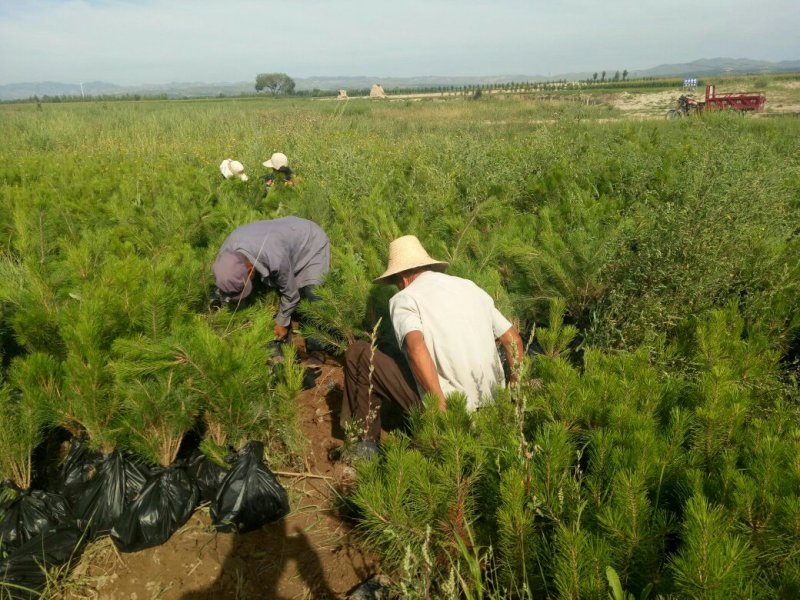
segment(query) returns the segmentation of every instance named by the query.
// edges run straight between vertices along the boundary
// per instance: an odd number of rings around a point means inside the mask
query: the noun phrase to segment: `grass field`
[[[431,411],[414,416],[409,433],[387,436],[384,459],[362,466],[352,499],[366,546],[379,552],[403,597],[608,597],[607,566],[634,597],[795,597],[800,591],[800,399],[796,383],[800,323],[800,119],[717,113],[667,123],[662,111],[605,90],[593,103],[516,96],[367,102],[250,99],[1,105],[0,110],[0,342],[2,369],[0,475],[25,487],[42,479],[29,457],[54,428],[87,435],[97,449],[129,449],[149,463],[169,464],[177,441],[204,415],[206,436],[222,446],[263,439],[272,467],[302,465],[304,451],[291,384],[264,367],[276,300],[272,295],[235,314],[210,309],[211,265],[222,240],[240,223],[293,214],[317,221],[331,238],[335,260],[320,303],[303,308],[304,326],[339,352],[353,339],[368,336],[392,292],[369,283],[383,270],[390,239],[415,233],[433,256],[451,262],[451,273],[473,279],[489,293],[532,343],[521,386],[501,395],[497,407],[470,418],[455,399],[446,416]],[[300,179],[295,188],[264,189],[256,179],[273,151],[285,151]],[[800,93],[793,79],[753,79],[789,114]],[[251,179],[246,183],[222,180],[217,167],[224,157],[242,161]],[[380,343],[391,345],[385,318]]]

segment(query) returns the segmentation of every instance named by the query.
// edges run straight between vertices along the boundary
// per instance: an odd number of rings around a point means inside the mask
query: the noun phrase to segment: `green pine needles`
[[[800,597],[800,393],[796,382],[800,357],[800,120],[713,114],[678,122],[629,120],[607,104],[574,102],[583,91],[570,89],[560,101],[486,93],[479,103],[454,96],[446,102],[353,103],[236,101],[236,119],[230,120],[231,102],[61,103],[0,105],[0,420],[0,476],[29,484],[34,450],[56,427],[87,436],[93,449],[132,451],[149,462],[168,465],[189,428],[203,436],[201,447],[218,458],[247,439],[263,440],[275,462],[296,460],[303,447],[294,403],[303,378],[289,353],[279,368],[268,365],[276,296],[270,291],[236,313],[209,307],[213,261],[224,238],[239,224],[291,214],[315,220],[331,238],[332,271],[317,291],[322,301],[300,304],[301,327],[335,353],[374,332],[379,349],[399,356],[386,306],[394,289],[370,283],[386,267],[388,243],[401,234],[416,234],[433,257],[450,262],[449,273],[475,280],[532,343],[517,385],[499,393],[496,404],[469,415],[456,396],[445,415],[430,407],[411,416],[408,432],[388,437],[381,460],[362,465],[354,499],[363,514],[360,530],[397,576],[399,594],[406,597],[523,598]],[[285,148],[298,175],[295,187],[265,190],[257,180],[259,163],[276,148]],[[251,181],[223,181],[216,165],[227,155],[245,163]],[[774,78],[769,89],[796,95],[786,79]]]
[[[764,350],[757,337],[747,338],[735,307],[714,313],[696,328],[698,344],[687,359],[695,369],[674,377],[661,370],[649,352],[607,354],[587,347],[577,367],[562,352],[571,336],[562,333],[561,303],[553,303],[552,327],[537,330],[539,346],[550,350],[533,358],[533,372],[542,380],[538,386],[522,386],[498,397],[497,404],[468,416],[459,397],[450,398],[446,414],[430,404],[410,417],[410,434],[392,433],[385,443],[385,456],[362,465],[354,500],[363,514],[360,527],[368,544],[379,550],[405,583],[409,577],[428,578],[427,588],[443,595],[459,580],[477,597],[526,597],[607,598],[610,590],[607,570],[610,566],[621,588],[637,597],[675,594],[681,597],[764,597],[797,589],[798,475],[797,410],[773,417],[793,391],[776,381],[777,354]],[[429,552],[432,566],[409,575],[403,561],[409,548],[416,557]],[[472,572],[479,556],[481,581],[464,575]],[[752,374],[758,373],[759,386],[750,385]],[[669,358],[680,350],[664,349]]]

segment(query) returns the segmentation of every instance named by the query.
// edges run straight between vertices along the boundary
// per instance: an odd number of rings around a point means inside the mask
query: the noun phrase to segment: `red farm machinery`
[[[680,96],[677,102],[677,108],[669,110],[665,118],[670,119],[686,116],[692,113],[699,113],[703,111],[732,110],[743,112],[762,112],[766,101],[766,96],[760,92],[728,93],[720,94],[716,93],[715,85],[711,84],[706,86],[705,101],[698,101],[690,94]]]

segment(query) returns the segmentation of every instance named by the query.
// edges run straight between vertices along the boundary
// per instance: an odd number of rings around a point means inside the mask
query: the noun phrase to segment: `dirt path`
[[[332,510],[333,488],[353,473],[342,463],[328,461],[328,449],[341,443],[336,422],[342,393],[342,370],[329,359],[313,387],[299,397],[303,431],[309,439],[309,453],[306,459],[308,472],[328,478],[279,477],[289,493],[292,513],[280,522],[246,534],[238,535],[213,532],[207,506],[198,509],[188,523],[161,546],[130,554],[118,554],[108,537],[92,544],[65,582],[60,598],[97,598],[119,600],[194,600],[263,598],[268,599],[309,599],[342,598],[346,592],[375,572],[377,565],[375,558],[363,553],[354,542],[350,529]]]

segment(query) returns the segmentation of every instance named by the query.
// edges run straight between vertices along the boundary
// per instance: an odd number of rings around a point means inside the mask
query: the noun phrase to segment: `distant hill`
[[[165,94],[170,98],[190,97],[233,96],[245,93],[254,93],[254,83],[249,82],[229,83],[206,83],[202,82],[155,84],[146,84],[134,86],[121,86],[107,82],[97,81],[89,83],[83,83],[83,90],[80,84],[70,84],[54,82],[34,82],[0,85],[0,100],[16,100],[47,96],[116,95],[148,95]]]
[[[773,62],[745,59],[719,58],[701,59],[689,63],[660,65],[643,71],[631,71],[630,77],[706,76],[711,75],[740,75],[761,73],[792,72],[800,71],[800,60]]]
[[[198,82],[120,86],[112,83],[97,81],[80,84],[52,82],[37,82],[0,85],[0,100],[16,100],[46,96],[114,95],[135,94],[145,95],[164,94],[170,98],[195,97],[233,96],[254,93],[254,81],[227,83],[210,83]],[[349,89],[369,89],[373,83],[380,83],[386,90],[409,88],[487,84],[514,82],[532,82],[563,79],[574,80],[592,78],[592,72],[576,72],[549,75],[443,76],[396,77],[360,76],[326,76],[295,78],[297,91]],[[773,62],[746,59],[714,58],[679,64],[666,64],[643,70],[629,70],[629,77],[700,77],[714,75],[740,75],[760,73],[800,72],[800,60]],[[617,68],[605,69],[608,76],[613,75]]]

